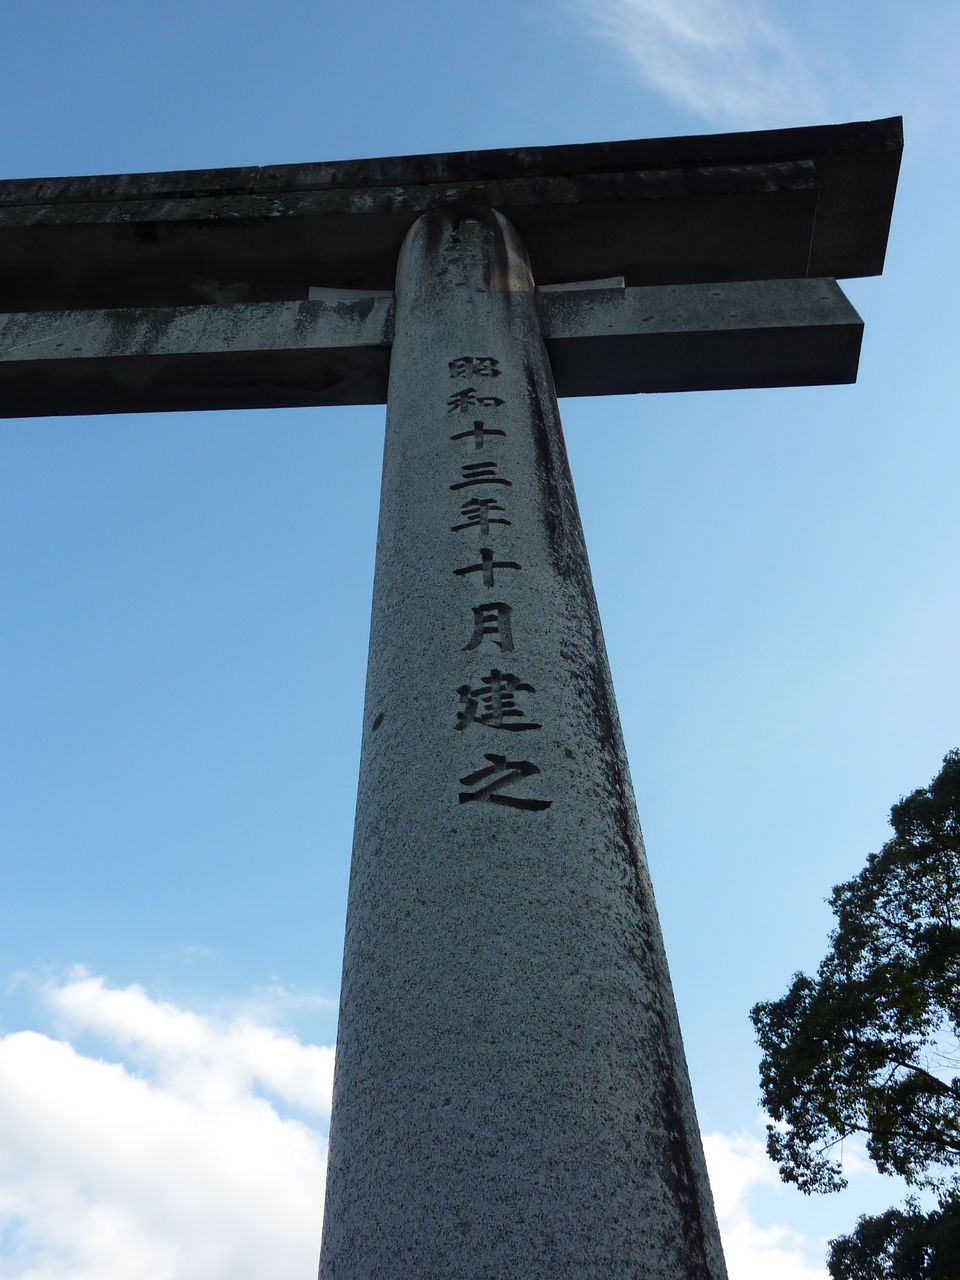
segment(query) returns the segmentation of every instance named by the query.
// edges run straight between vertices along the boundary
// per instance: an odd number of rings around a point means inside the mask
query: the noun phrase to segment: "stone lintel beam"
[[[521,233],[539,284],[624,273],[628,286],[810,276],[842,278],[881,272],[903,143],[901,120],[893,119],[806,128],[231,169],[0,181],[0,312],[184,305],[213,301],[278,301],[305,297],[310,283],[369,289],[393,288],[397,254],[409,226],[427,209],[443,208],[457,215],[492,206],[506,214]]]
[[[594,395],[846,383],[856,381],[863,322],[836,282],[829,279],[790,279],[782,280],[540,293],[538,305],[558,395]]]
[[[0,417],[19,417],[70,414],[384,403],[386,398],[393,320],[393,295],[318,290],[310,301],[0,314]],[[834,280],[794,279],[735,283],[539,291],[538,308],[559,396],[853,382],[856,377],[863,323]]]
[[[809,160],[693,169],[491,179],[484,182],[290,191],[267,195],[257,192],[51,204],[35,208],[3,204],[0,183],[0,311],[105,307],[170,306],[212,301],[279,301],[306,297],[308,285],[321,280],[335,287],[391,289],[400,246],[411,224],[430,209],[443,205],[465,213],[492,206],[511,218],[529,244],[537,280],[544,283],[622,273],[631,284],[807,276],[820,196],[815,168]]]

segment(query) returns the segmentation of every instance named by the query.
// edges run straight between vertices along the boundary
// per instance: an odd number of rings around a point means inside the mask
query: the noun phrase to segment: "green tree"
[[[951,1246],[960,1230],[960,937],[960,751],[952,751],[929,787],[915,791],[891,809],[893,836],[855,878],[834,888],[829,901],[837,919],[829,950],[813,979],[799,972],[781,1000],[759,1003],[750,1011],[763,1055],[760,1070],[763,1103],[773,1122],[768,1126],[767,1149],[784,1179],[806,1192],[836,1190],[846,1185],[839,1156],[844,1138],[862,1134],[869,1154],[880,1172],[900,1174],[909,1185],[937,1190],[940,1208],[926,1215],[910,1200],[906,1209],[860,1220],[854,1234],[831,1243],[830,1270],[836,1280],[960,1279],[960,1252]]]
[[[832,1275],[847,1280],[955,1280],[960,1272],[960,1199],[948,1196],[938,1209],[924,1214],[914,1200],[908,1200],[904,1210],[893,1208],[880,1215],[860,1218],[855,1232],[830,1242],[829,1266]]]

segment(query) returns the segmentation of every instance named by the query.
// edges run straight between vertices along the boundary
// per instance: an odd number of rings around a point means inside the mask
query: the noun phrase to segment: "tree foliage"
[[[893,1209],[873,1217],[861,1217],[853,1234],[830,1242],[829,1266],[832,1276],[846,1280],[955,1280],[960,1273],[960,1199],[948,1196],[938,1209],[924,1214],[914,1200],[908,1200],[905,1210]]]
[[[912,1186],[938,1188],[942,1205],[929,1229],[957,1231],[960,1158],[960,751],[953,751],[932,783],[901,800],[890,812],[894,835],[855,878],[834,888],[829,901],[837,919],[829,950],[813,979],[799,972],[781,1000],[759,1003],[750,1011],[762,1051],[761,1073],[762,1101],[773,1122],[768,1128],[768,1153],[779,1165],[782,1178],[807,1192],[835,1190],[845,1185],[841,1161],[843,1138],[859,1134],[879,1171],[899,1174]],[[849,1261],[882,1238],[897,1257],[915,1245],[921,1212],[914,1207],[904,1214],[894,1211],[875,1219],[862,1219],[854,1235],[833,1243],[837,1277],[960,1276],[960,1266],[952,1272],[866,1269]]]

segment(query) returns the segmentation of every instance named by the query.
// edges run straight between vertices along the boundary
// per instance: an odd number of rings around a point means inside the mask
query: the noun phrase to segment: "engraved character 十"
[[[472,428],[451,435],[450,440],[458,440],[472,438],[474,442],[474,447],[477,451],[483,448],[485,436],[505,436],[506,432],[500,429],[487,427],[481,420],[475,420]]]
[[[495,560],[493,550],[482,546],[480,550],[480,563],[454,569],[454,573],[458,576],[463,576],[476,572],[482,572],[484,585],[490,587],[495,585],[494,569],[506,569],[518,571],[522,568],[518,562],[503,560]]]

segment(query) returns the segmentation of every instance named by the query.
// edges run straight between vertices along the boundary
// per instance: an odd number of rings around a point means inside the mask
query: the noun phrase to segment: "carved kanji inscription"
[[[492,549],[484,547],[480,549],[481,559],[479,563],[455,569],[454,573],[458,576],[463,576],[476,572],[482,572],[484,585],[490,587],[495,585],[494,571],[506,569],[518,571],[522,568],[518,562],[503,560],[496,560]]]
[[[490,356],[462,356],[449,361],[448,366],[451,377],[496,377],[500,376],[499,360]]]
[[[506,432],[500,429],[487,427],[482,420],[475,420],[472,428],[451,435],[449,439],[458,440],[472,438],[474,442],[474,447],[477,451],[483,448],[485,436],[505,436]]]
[[[492,512],[504,512],[505,508],[498,503],[493,498],[485,497],[472,497],[461,506],[461,513],[465,518],[464,522],[451,527],[451,531],[457,532],[476,527],[480,530],[481,536],[485,537],[489,536],[490,524],[510,525],[511,521],[502,517],[494,516]]]
[[[497,461],[462,464],[461,469],[462,480],[449,486],[451,490],[458,490],[474,486],[492,484],[511,486],[512,482],[508,479],[502,477],[497,474]]]
[[[532,811],[541,811],[549,808],[553,801],[502,794],[503,789],[519,781],[540,773],[539,766],[527,760],[508,760],[506,756],[487,752],[485,758],[490,762],[487,766],[460,778],[461,786],[474,789],[460,791],[458,798],[461,804],[473,801],[486,801],[494,804]]]
[[[535,693],[533,686],[510,673],[495,668],[482,677],[477,688],[465,683],[458,690],[461,703],[457,718],[456,729],[461,730],[474,723],[509,731],[521,731],[538,729],[542,727],[538,722],[528,720],[524,711],[517,703],[516,693]]]
[[[505,401],[501,398],[496,396],[479,394],[474,387],[468,387],[454,393],[447,398],[448,413],[464,412],[478,408],[495,408],[501,406]]]
[[[473,606],[474,622],[473,634],[468,642],[463,646],[464,650],[473,650],[479,647],[486,636],[504,652],[512,652],[514,648],[511,621],[511,607],[503,602],[491,602]]]

